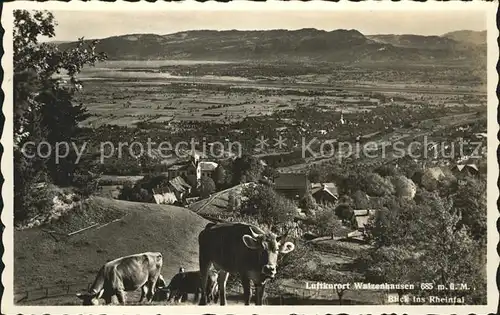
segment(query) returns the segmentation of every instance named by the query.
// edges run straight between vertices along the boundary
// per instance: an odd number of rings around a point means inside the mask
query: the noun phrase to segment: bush
[[[397,197],[405,199],[410,199],[410,200],[414,198],[416,193],[416,188],[417,188],[414,182],[410,179],[409,179],[402,175],[398,175],[400,176],[389,177],[395,189],[395,193]]]
[[[365,181],[366,185],[366,191],[369,195],[374,196],[382,196],[391,195],[395,193],[395,189],[391,182],[387,179],[375,173],[367,174]]]
[[[354,212],[351,206],[347,204],[340,204],[335,208],[335,212],[334,212],[337,217],[346,222],[350,222],[350,221],[354,215]]]
[[[293,220],[296,213],[295,205],[289,200],[275,192],[273,188],[263,185],[258,184],[256,185],[244,187],[241,194],[247,198],[243,203],[242,201],[241,214],[255,216],[259,222],[265,224],[271,228],[281,226]]]
[[[153,203],[154,201],[153,195],[150,193],[145,189],[140,186],[142,185],[136,184],[137,185],[126,184],[120,189],[120,193],[119,194],[118,199],[123,200],[139,202]]]
[[[84,174],[86,173],[76,173],[73,177],[72,182],[73,186],[77,188],[79,194],[84,197],[87,197],[99,190],[99,175],[94,174],[90,173]]]
[[[330,235],[333,240],[336,231],[342,230],[342,224],[339,218],[335,214],[333,210],[328,208],[323,208],[315,212],[316,213],[314,221],[315,232],[321,236]]]
[[[353,203],[355,208],[358,209],[364,209],[369,208],[370,203],[370,199],[366,193],[360,190],[358,190],[354,193],[353,198]]]
[[[299,206],[307,212],[305,213],[310,213],[310,214],[314,213],[314,209],[315,211],[317,207],[317,203],[309,191],[300,201],[300,202]]]
[[[216,187],[215,183],[212,179],[207,177],[203,177],[201,180],[200,189],[200,197],[203,198],[208,198],[212,193],[216,191]]]
[[[375,174],[376,173],[383,177],[392,176],[396,176],[400,175],[400,173],[398,169],[395,166],[391,165],[382,165],[375,170]]]

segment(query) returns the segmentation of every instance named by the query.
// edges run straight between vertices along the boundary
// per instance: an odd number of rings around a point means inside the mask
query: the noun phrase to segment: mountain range
[[[130,34],[100,39],[96,51],[107,53],[109,60],[129,60],[174,59],[242,61],[246,60],[263,61],[299,61],[358,62],[425,62],[482,61],[486,59],[486,32],[466,31],[451,32],[441,36],[403,35],[365,35],[356,30],[347,30],[343,29],[328,31],[309,28],[297,30],[269,30],[249,31],[229,30],[225,31],[207,30],[196,30],[164,35],[150,34]],[[77,42],[57,43],[63,49],[73,47]]]

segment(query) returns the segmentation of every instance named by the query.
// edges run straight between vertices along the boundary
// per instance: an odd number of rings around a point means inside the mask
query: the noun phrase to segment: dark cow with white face
[[[77,294],[77,297],[83,300],[83,305],[98,305],[99,298],[103,298],[106,304],[110,304],[115,294],[120,304],[125,304],[126,300],[125,291],[134,291],[141,287],[141,303],[146,296],[148,303],[152,300],[158,279],[161,275],[160,274],[163,262],[162,254],[158,252],[147,252],[139,254],[122,257],[108,262],[101,267],[89,292]]]
[[[202,294],[199,305],[206,305],[207,301],[206,292],[208,273],[209,268],[214,265],[216,269],[220,270],[218,280],[220,305],[226,305],[226,295],[225,291],[227,279],[230,273],[239,273],[244,290],[245,304],[249,306],[251,297],[250,280],[254,283],[256,294],[256,304],[261,306],[265,284],[269,279],[275,278],[278,254],[292,252],[296,246],[290,242],[280,243],[283,237],[278,237],[272,233],[267,233],[252,225],[241,223],[209,223],[199,235],[199,260],[202,288]]]

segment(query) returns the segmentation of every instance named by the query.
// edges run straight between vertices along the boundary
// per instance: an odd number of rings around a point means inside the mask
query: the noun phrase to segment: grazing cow
[[[254,283],[256,294],[256,304],[261,306],[266,281],[275,277],[278,254],[292,252],[295,247],[292,242],[279,243],[285,237],[277,237],[272,233],[267,233],[252,225],[241,223],[209,223],[199,235],[199,261],[202,284],[202,294],[199,305],[207,305],[206,288],[209,268],[213,265],[219,270],[218,283],[220,305],[226,305],[226,283],[230,273],[239,273],[244,290],[245,305],[249,305],[251,297],[250,280]]]
[[[148,252],[139,254],[122,257],[106,263],[100,269],[89,292],[77,294],[77,297],[83,300],[83,305],[99,305],[98,299],[102,297],[106,304],[110,304],[112,300],[112,296],[116,294],[119,303],[125,304],[125,291],[134,291],[141,287],[141,303],[145,296],[150,303],[155,292],[156,283],[160,275],[163,262],[162,254],[158,252]]]
[[[175,302],[181,300],[186,301],[189,294],[194,294],[195,303],[197,302],[202,289],[201,280],[201,276],[200,271],[190,271],[186,272],[180,272],[173,277],[167,289],[170,293],[168,299],[169,302],[173,298]],[[209,272],[207,289],[206,293],[209,300],[216,299],[215,293],[217,290],[217,272],[210,270]]]

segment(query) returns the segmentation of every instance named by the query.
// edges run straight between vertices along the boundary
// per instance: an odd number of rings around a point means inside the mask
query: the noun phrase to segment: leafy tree
[[[121,189],[119,194],[118,199],[123,200],[139,202],[151,203],[155,201],[154,200],[153,195],[144,188],[142,188],[140,184],[133,185],[129,183],[126,183]]]
[[[340,231],[343,227],[340,219],[335,214],[333,210],[328,208],[323,208],[315,212],[314,225],[318,234],[323,236],[324,235],[330,235],[332,240],[334,237],[336,232]]]
[[[480,244],[485,245],[486,243],[487,219],[487,207],[486,182],[482,180],[476,180],[472,178],[466,178],[465,184],[459,185],[457,193],[453,195],[453,205],[455,209],[461,216],[457,227],[466,226],[474,239],[480,241]]]
[[[353,193],[358,190],[362,190],[368,192],[367,189],[366,180],[365,176],[361,173],[355,172],[351,172],[343,175],[337,175],[337,179],[338,185],[341,194],[349,195]]]
[[[316,183],[327,182],[328,180],[328,172],[325,170],[321,168],[317,167],[313,167],[313,168],[309,170],[308,177],[308,178],[312,183]]]
[[[52,157],[47,161],[38,156],[29,157],[20,150],[33,156],[33,148],[23,147],[29,140],[37,144],[45,140],[54,147],[56,141],[61,139],[69,143],[76,138],[76,126],[85,116],[81,107],[73,107],[71,101],[74,92],[81,87],[76,77],[84,65],[103,59],[103,56],[95,52],[95,42],[86,48],[82,39],[76,47],[67,51],[61,51],[54,45],[38,42],[40,37],[53,37],[55,33],[55,20],[51,12],[14,10],[14,50],[13,54],[14,66],[14,181],[15,188],[14,205],[15,221],[23,221],[36,214],[51,211],[50,195],[39,185],[34,189],[36,183],[50,181],[67,183],[71,182],[75,168],[74,163],[66,163],[75,161],[75,154],[69,154],[65,161],[57,165]],[[65,83],[53,76],[65,71],[70,81]]]
[[[209,197],[212,193],[216,191],[216,186],[213,180],[214,179],[212,179],[208,177],[204,177],[201,179],[200,190],[200,196],[201,198],[205,198]]]
[[[317,209],[317,204],[314,198],[310,192],[309,192],[305,194],[305,195],[300,201],[300,202],[299,206],[307,212],[312,213]]]
[[[233,185],[249,182],[257,182],[261,178],[264,167],[261,163],[259,159],[250,155],[243,155],[237,158],[233,162],[232,172],[233,178],[232,176]]]
[[[433,229],[434,233],[430,234],[427,241],[422,247],[425,248],[425,255],[422,255],[421,262],[423,271],[421,275],[422,279],[435,284],[463,283],[484,291],[486,287],[486,252],[485,247],[478,247],[476,242],[472,238],[465,225],[460,227],[460,216],[453,210],[451,202],[442,201],[439,197],[435,197],[428,200],[429,205],[432,209],[432,217],[430,218],[435,225]],[[435,294],[449,297],[461,295],[467,299],[467,303],[472,303],[473,298],[477,302],[484,303],[486,296],[476,296],[472,290],[468,291],[440,290],[433,293]]]
[[[420,275],[420,270],[414,267],[418,265],[418,256],[405,246],[393,246],[378,248],[369,252],[365,255],[360,257],[356,264],[363,267],[361,269],[367,282],[378,283],[413,284],[421,280]],[[399,298],[399,304],[401,304],[401,298],[406,292],[403,288],[396,291]]]
[[[370,199],[366,193],[360,190],[358,190],[352,195],[354,207],[357,209],[365,209],[369,208],[370,204]]]
[[[394,187],[395,191],[395,195],[400,198],[409,199],[413,199],[416,193],[416,188],[417,188],[414,182],[410,179],[409,179],[402,175],[397,175],[399,176],[393,176],[389,177]]]
[[[375,170],[375,174],[376,173],[383,177],[392,176],[396,176],[400,175],[400,173],[398,169],[393,165],[382,165]]]
[[[294,216],[296,213],[295,206],[292,202],[276,192],[269,186],[259,184],[250,186],[244,187],[242,191],[242,195],[246,199],[242,202],[241,211],[242,214],[256,216],[259,222],[266,225],[271,229],[275,227],[278,228],[293,220]]]
[[[375,243],[377,247],[386,246],[400,246],[406,244],[407,246],[414,247],[426,241],[428,234],[432,233],[433,226],[431,221],[428,219],[431,215],[431,210],[427,205],[417,204],[413,201],[401,199],[394,198],[387,200],[386,209],[382,209],[378,211],[373,221],[373,225],[369,227],[368,233],[373,237]]]
[[[213,179],[218,189],[224,189],[226,185],[226,171],[222,165],[218,165],[214,172]]]
[[[428,292],[434,295],[449,296],[460,294],[472,303],[483,303],[485,296],[479,292],[485,292],[485,262],[486,254],[484,244],[479,245],[472,238],[467,226],[461,223],[461,218],[450,200],[441,198],[437,193],[432,193],[425,191],[418,191],[414,200],[407,200],[395,198],[389,203],[387,210],[378,212],[370,231],[373,236],[375,244],[371,270],[375,269],[376,273],[372,272],[371,276],[376,275],[383,276],[384,281],[390,282],[387,276],[397,272],[394,277],[399,278],[399,273],[407,273],[408,266],[422,266],[418,270],[418,274],[414,281],[433,283],[435,288],[440,284],[459,283],[467,283],[470,287],[474,286],[477,290],[454,292],[443,290]],[[388,264],[382,264],[389,252],[401,254],[402,260],[396,257],[389,256]],[[409,261],[404,252],[414,253]]]
[[[349,204],[340,204],[335,208],[335,212],[334,210],[335,215],[345,222],[349,222],[352,218],[354,216],[354,212],[352,208]]]
[[[369,173],[365,178],[365,183],[366,191],[369,195],[376,196],[385,196],[394,194],[395,190],[391,182],[387,179],[375,173]]]
[[[93,65],[96,61],[103,60],[106,56],[95,52],[96,41],[87,46],[81,38],[75,48],[65,51],[60,51],[55,45],[38,42],[39,37],[55,37],[55,23],[53,13],[38,11],[31,13],[26,10],[14,10],[14,90],[15,108],[14,125],[16,140],[20,140],[26,136],[24,133],[27,126],[31,124],[29,113],[34,110],[38,110],[46,104],[43,98],[37,99],[39,93],[57,90],[62,92],[71,93],[82,87],[76,76],[85,65]],[[69,77],[69,86],[64,86],[60,80],[52,79],[53,75],[65,71]],[[55,130],[60,124],[47,126]],[[58,123],[68,123],[65,121],[58,121]],[[65,130],[58,130],[62,133]]]

